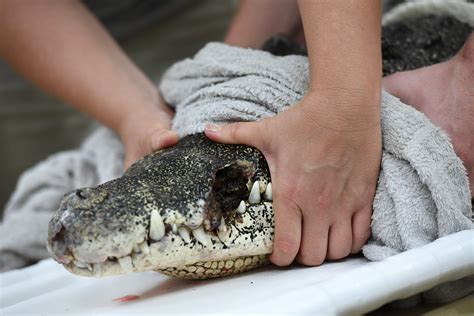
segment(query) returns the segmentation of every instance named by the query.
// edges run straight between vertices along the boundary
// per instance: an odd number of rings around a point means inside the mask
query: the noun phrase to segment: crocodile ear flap
[[[249,197],[249,188],[252,183],[252,179],[255,173],[255,167],[253,163],[248,161],[238,160],[217,170],[214,177],[212,185],[212,189],[206,202],[204,208],[204,225],[207,230],[213,230],[218,228],[223,217],[225,218],[235,212],[244,212],[245,202]]]

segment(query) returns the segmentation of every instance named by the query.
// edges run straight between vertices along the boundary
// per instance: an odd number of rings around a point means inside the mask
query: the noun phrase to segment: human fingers
[[[136,161],[146,155],[154,151],[174,145],[180,140],[178,134],[165,128],[155,126],[150,129],[144,128],[143,129],[135,128],[134,133],[130,133],[124,141],[125,149],[125,169],[127,169]]]
[[[349,255],[351,251],[352,247],[352,232],[351,217],[347,218],[339,217],[337,221],[332,224],[329,230],[329,238],[327,248],[327,253],[326,258],[330,260],[337,260],[345,257]],[[339,213],[343,216],[342,212]]]
[[[212,140],[217,142],[229,144],[244,144],[252,146],[260,149],[261,142],[260,141],[262,138],[260,124],[263,124],[260,122],[240,122],[224,125],[218,125],[212,124],[207,126],[205,130],[205,135]]]
[[[150,140],[150,147],[151,151],[155,151],[164,148],[169,147],[174,145],[179,141],[179,137],[177,133],[170,130],[163,129],[153,133]]]
[[[370,224],[371,224],[372,204],[371,204],[361,210],[353,214],[352,219],[352,246],[351,253],[358,253],[369,238],[371,233],[371,229]]]
[[[297,261],[302,264],[310,266],[316,266],[321,264],[325,260],[328,244],[328,238],[329,228],[327,223],[322,218],[317,216],[317,213],[312,210],[309,212],[302,212],[304,213],[302,229],[302,233],[300,249],[297,257]]]
[[[273,198],[273,204],[275,220],[275,232],[273,250],[270,260],[276,265],[281,266],[285,266],[291,264],[297,255],[300,246],[301,236],[301,227],[302,215],[298,206],[298,205],[291,200],[286,198],[284,194],[279,194],[280,187],[275,183]]]

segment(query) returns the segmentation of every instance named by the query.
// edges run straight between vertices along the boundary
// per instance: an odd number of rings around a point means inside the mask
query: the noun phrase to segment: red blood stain
[[[114,299],[113,300],[113,301],[118,302],[125,302],[132,301],[140,299],[140,296],[136,295],[128,295]]]

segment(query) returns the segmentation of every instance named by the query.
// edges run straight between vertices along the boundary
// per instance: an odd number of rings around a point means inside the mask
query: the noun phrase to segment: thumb
[[[179,137],[177,133],[173,131],[167,130],[163,130],[161,131],[155,132],[152,136],[150,140],[150,146],[151,151],[155,151],[164,148],[169,147],[174,145],[179,141]]]
[[[258,148],[260,144],[261,134],[260,122],[240,122],[224,125],[219,125],[211,124],[206,126],[205,133],[207,137],[214,141],[227,144],[243,144]]]

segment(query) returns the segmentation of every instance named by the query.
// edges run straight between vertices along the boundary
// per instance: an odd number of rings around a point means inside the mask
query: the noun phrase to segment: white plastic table
[[[392,257],[385,261],[372,263],[359,257],[311,268],[296,266],[284,269],[271,266],[236,276],[206,281],[192,281],[175,279],[153,272],[148,272],[98,279],[78,277],[69,273],[52,260],[45,260],[31,267],[0,274],[0,310],[2,315],[35,314],[74,314],[97,315],[142,314],[164,315],[180,313],[191,314],[202,314],[215,313],[221,315],[248,313],[327,315],[354,313],[359,314],[373,310],[388,302],[407,297],[428,289],[438,284],[474,274],[474,231],[464,231],[440,239],[430,244]]]

